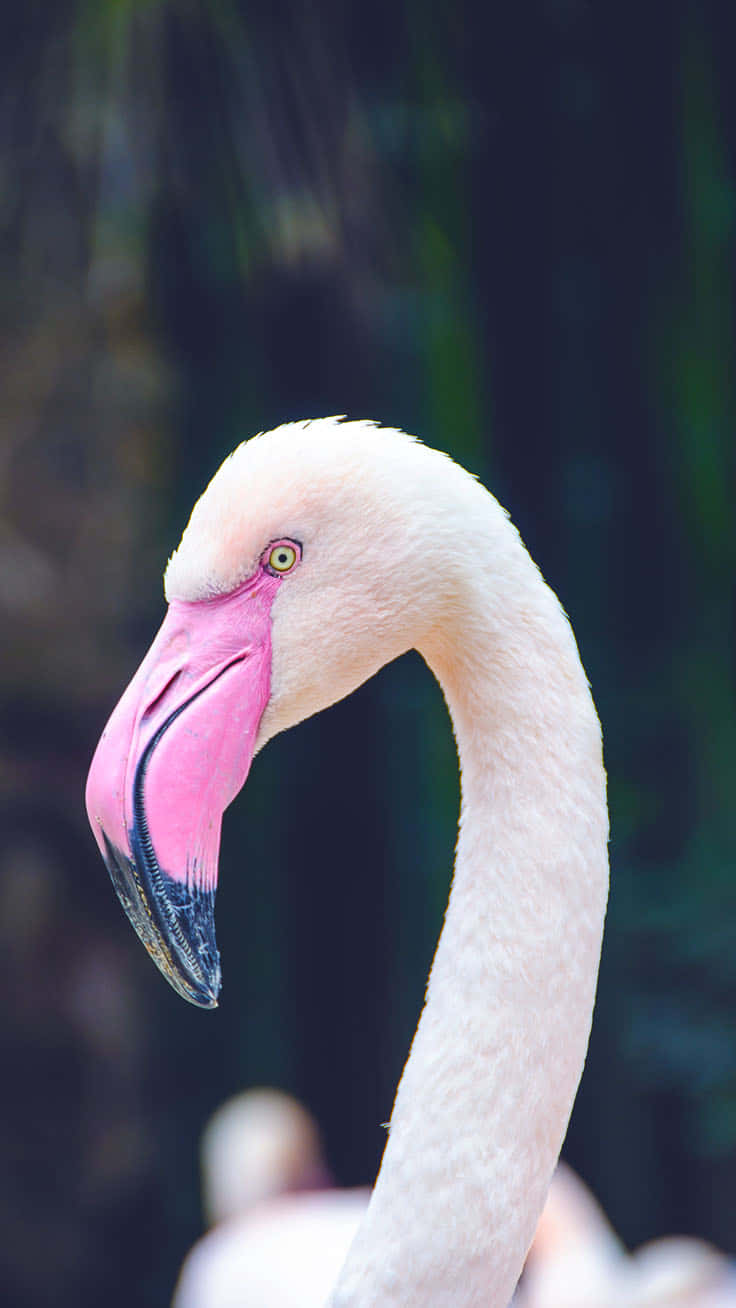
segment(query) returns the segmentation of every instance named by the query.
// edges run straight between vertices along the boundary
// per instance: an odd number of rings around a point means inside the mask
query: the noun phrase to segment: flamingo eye
[[[271,547],[267,555],[266,564],[270,571],[277,574],[283,574],[289,572],[300,559],[300,551],[297,546],[286,541],[282,541]]]

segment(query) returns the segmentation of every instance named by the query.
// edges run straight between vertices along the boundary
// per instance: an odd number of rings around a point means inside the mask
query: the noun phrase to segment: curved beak
[[[215,940],[214,909],[222,813],[247,779],[259,726],[269,695],[271,651],[269,578],[260,577],[230,595],[196,603],[173,601],[151,648],[109,720],[92,760],[85,799],[92,829],[125,912],[153,960],[181,996],[201,1007],[216,1007],[221,981],[219,956]]]

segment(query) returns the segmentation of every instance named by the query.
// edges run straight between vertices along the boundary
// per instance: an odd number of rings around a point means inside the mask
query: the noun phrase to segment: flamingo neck
[[[456,736],[462,777],[462,808],[453,887],[427,990],[427,1000],[396,1097],[388,1140],[372,1200],[330,1300],[331,1308],[507,1308],[537,1224],[563,1139],[585,1056],[593,1006],[608,883],[606,800],[599,725],[569,623],[515,534],[504,519],[498,570],[508,583],[490,612],[488,578],[471,580],[420,649],[445,692]]]

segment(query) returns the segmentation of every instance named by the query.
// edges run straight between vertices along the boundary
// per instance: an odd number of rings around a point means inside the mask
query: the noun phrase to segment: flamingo
[[[636,1249],[624,1267],[615,1308],[736,1308],[736,1270],[731,1260],[707,1241],[689,1236],[668,1236],[650,1242]]]
[[[421,1017],[394,1102],[386,1148],[369,1204],[327,1303],[334,1308],[506,1308],[544,1205],[584,1062],[592,1015],[608,886],[607,815],[599,723],[569,622],[497,501],[479,482],[445,455],[394,429],[328,418],[283,425],[236,448],[198,501],[164,578],[169,610],[151,648],[107,724],[91,765],[86,794],[90,823],[124,909],[155,962],[181,996],[204,1008],[215,1005],[221,983],[213,911],[222,812],[245,781],[254,754],[275,734],[346,696],[387,662],[414,647],[441,683],[452,719],[460,761],[462,801],[453,883]]]
[[[177,1282],[172,1308],[235,1308],[264,1304],[271,1308],[321,1308],[335,1280],[367,1206],[369,1190],[329,1190],[330,1181],[316,1123],[301,1104],[286,1093],[270,1088],[245,1091],[225,1102],[208,1121],[200,1145],[204,1213],[212,1229],[198,1241],[186,1257]]]
[[[209,1119],[203,1131],[200,1143],[203,1211],[207,1225],[213,1226],[250,1211],[259,1205],[281,1195],[326,1189],[331,1183],[317,1124],[305,1107],[289,1094],[270,1086],[240,1092],[221,1104]]]
[[[590,1190],[571,1168],[560,1162],[553,1178],[545,1206],[512,1308],[736,1308],[736,1271],[729,1259],[707,1242],[691,1237],[671,1236],[654,1240],[628,1254]],[[205,1299],[200,1308],[210,1308]]]
[[[570,1167],[560,1161],[554,1174],[542,1215],[526,1261],[523,1277],[514,1300],[514,1308],[615,1308],[614,1287],[618,1285],[626,1258],[625,1249],[610,1225],[602,1209],[588,1188]]]

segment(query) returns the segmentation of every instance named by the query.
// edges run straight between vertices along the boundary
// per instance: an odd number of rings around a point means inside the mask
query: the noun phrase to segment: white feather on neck
[[[330,1302],[333,1308],[400,1308],[506,1308],[537,1224],[568,1121],[588,1041],[608,885],[606,808],[599,725],[568,621],[506,520],[490,500],[494,563],[504,578],[504,601],[489,614],[487,578],[476,577],[469,557],[467,583],[446,626],[438,625],[421,650],[443,688],[453,720],[462,772],[462,814],[453,888],[431,976],[426,1005],[398,1091],[389,1140],[371,1203]]]

